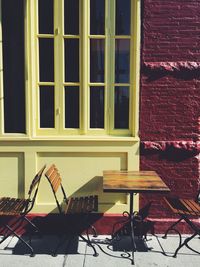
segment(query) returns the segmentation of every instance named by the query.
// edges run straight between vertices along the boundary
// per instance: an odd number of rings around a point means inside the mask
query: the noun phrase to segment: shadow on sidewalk
[[[73,237],[68,236],[64,236],[52,234],[44,234],[46,235],[37,236],[39,235],[34,235],[31,237],[31,241],[30,242],[30,237],[28,235],[24,235],[23,238],[27,243],[32,242],[30,243],[34,250],[34,254],[47,254],[52,255],[56,247],[61,239],[62,243],[59,247],[56,254],[79,254],[78,251],[78,243],[79,239],[78,235]],[[18,241],[12,249],[12,254],[19,255],[21,255],[30,254],[30,250],[20,241]]]

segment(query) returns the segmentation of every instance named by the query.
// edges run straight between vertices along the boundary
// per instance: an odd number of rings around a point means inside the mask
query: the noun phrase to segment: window
[[[2,23],[2,36],[3,72],[3,106],[2,111],[4,119],[4,125],[2,126],[4,133],[26,133],[25,116],[25,69],[24,34],[24,0],[3,0],[1,1]]]
[[[133,123],[134,83],[133,85],[134,61],[134,30],[133,15],[136,1],[126,0],[88,0],[84,1],[74,0],[52,1],[54,0],[38,0],[36,9],[38,21],[37,22],[37,61],[38,71],[36,88],[37,92],[38,106],[38,121],[37,130],[38,134],[54,134],[62,135],[71,134],[122,135],[127,136],[132,135]]]
[[[18,0],[1,0],[2,28],[2,52],[3,56],[2,75],[3,84],[0,93],[0,108],[3,115],[0,119],[0,134],[21,134],[35,136],[66,136],[70,135],[123,136],[136,136],[136,121],[139,55],[138,20],[138,0],[38,0],[34,1]]]

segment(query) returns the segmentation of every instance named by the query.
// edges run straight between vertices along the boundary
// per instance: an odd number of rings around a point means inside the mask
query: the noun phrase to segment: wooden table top
[[[170,190],[168,187],[159,176],[155,171],[117,171],[111,170],[109,171],[103,171],[103,188],[104,192],[129,192],[140,193],[144,192],[148,193],[159,192],[159,193],[164,192],[169,192]]]

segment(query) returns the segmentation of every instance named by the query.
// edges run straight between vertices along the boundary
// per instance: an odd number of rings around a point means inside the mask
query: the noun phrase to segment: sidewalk
[[[107,244],[103,244],[103,242],[107,236],[98,236],[95,240],[99,244],[95,246],[100,256],[96,257],[92,256],[93,250],[82,241],[74,240],[70,244],[66,241],[60,249],[56,257],[51,256],[51,252],[57,243],[58,241],[58,237],[54,235],[48,235],[41,238],[34,237],[32,241],[32,245],[36,253],[35,257],[30,257],[27,253],[26,247],[14,237],[10,238],[0,245],[0,267],[40,267],[42,266],[55,267],[123,267],[132,266],[130,259],[124,258],[121,257],[122,251],[113,251],[113,248],[109,248]],[[150,250],[146,251],[143,250],[135,252],[135,266],[140,267],[149,267],[153,266],[164,267],[175,267],[179,266],[184,267],[193,267],[200,266],[200,256],[184,246],[178,253],[177,258],[173,258],[172,255],[178,244],[179,240],[178,236],[171,235],[166,239],[162,239],[161,235],[153,236],[149,235],[146,244]],[[194,238],[190,243],[191,247],[200,251],[200,238]]]

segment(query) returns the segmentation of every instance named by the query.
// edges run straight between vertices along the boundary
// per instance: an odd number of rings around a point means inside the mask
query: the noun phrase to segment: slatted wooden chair
[[[179,216],[180,218],[167,229],[163,238],[166,238],[170,230],[171,231],[175,231],[179,236],[179,244],[173,256],[174,257],[176,257],[179,250],[184,246],[188,247],[191,250],[199,254],[200,254],[200,252],[197,251],[192,248],[188,245],[188,242],[198,235],[200,236],[200,226],[192,221],[191,219],[196,217],[199,218],[200,216],[200,205],[198,202],[199,197],[200,193],[198,193],[198,195],[196,199],[192,199],[176,198],[177,197],[172,198],[168,197],[164,197],[164,199],[166,203],[170,209],[174,214]],[[175,228],[181,221],[185,221],[190,227],[193,232],[192,233],[192,234],[183,241],[182,240],[181,234],[179,230]]]
[[[1,229],[0,234],[4,236],[0,242],[0,244],[4,242],[9,236],[14,235],[20,240],[28,247],[31,252],[30,256],[34,256],[34,252],[32,246],[25,241],[19,233],[20,230],[23,226],[23,222],[26,221],[35,231],[39,230],[33,222],[32,222],[26,217],[27,215],[32,209],[34,205],[38,190],[38,189],[42,175],[43,172],[46,166],[45,164],[39,171],[33,179],[28,192],[28,198],[24,199],[7,197],[1,197],[0,200],[0,216],[14,216],[13,220],[11,220],[11,223],[3,223],[2,219],[0,225]]]
[[[64,215],[70,215],[68,214],[74,215],[79,214],[84,215],[81,217],[81,221],[84,225],[84,219],[83,221],[84,216],[87,220],[89,214],[94,211],[94,212],[98,210],[98,197],[97,195],[93,195],[80,197],[75,197],[67,198],[64,188],[62,184],[62,180],[60,174],[58,170],[54,164],[52,164],[45,174],[51,186],[55,199],[59,213],[59,214]],[[77,229],[76,223],[75,221],[73,232],[74,230],[74,234],[76,234],[91,247],[92,247],[94,252],[93,256],[98,256],[98,254],[94,246],[91,242],[89,238],[88,231],[86,231],[87,235],[87,239],[82,235],[80,230],[79,228]],[[59,200],[57,196],[58,191],[62,191],[62,198],[61,203]],[[51,255],[56,256],[57,252],[58,249],[61,244],[61,241],[57,246],[53,254]],[[96,231],[94,227],[90,225],[88,225],[88,227],[92,227],[92,229],[96,236]]]

